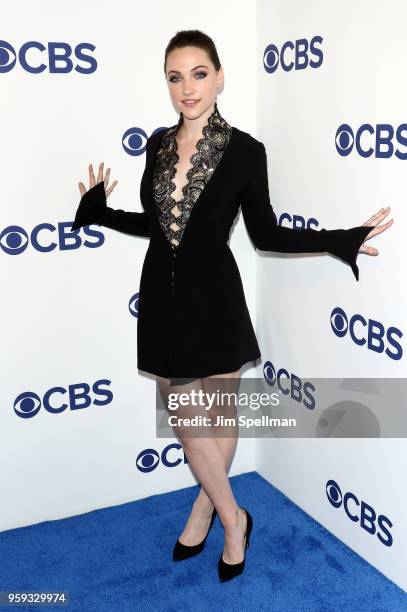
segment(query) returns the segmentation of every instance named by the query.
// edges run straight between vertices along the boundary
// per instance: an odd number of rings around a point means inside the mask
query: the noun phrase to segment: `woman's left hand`
[[[388,222],[383,225],[379,225],[390,212],[390,207],[382,208],[362,225],[367,226],[375,226],[367,236],[366,235],[365,241],[381,233],[391,226],[394,220],[390,219]],[[365,253],[369,255],[378,255],[379,253],[378,249],[374,247],[365,245],[364,242],[359,249],[359,252]]]

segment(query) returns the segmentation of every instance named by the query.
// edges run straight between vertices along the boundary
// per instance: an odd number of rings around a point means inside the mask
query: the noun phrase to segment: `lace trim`
[[[228,144],[232,133],[232,128],[220,114],[216,102],[213,113],[209,116],[207,125],[202,128],[202,136],[196,144],[196,151],[190,158],[191,167],[187,170],[186,175],[187,182],[182,188],[182,196],[180,200],[175,200],[171,195],[177,187],[173,180],[176,174],[175,166],[179,160],[176,135],[183,122],[183,114],[181,113],[178,123],[167,130],[163,136],[157,156],[153,177],[153,191],[158,210],[160,224],[167,238],[174,249],[179,246],[187,223],[194,205],[207,183],[210,179]]]

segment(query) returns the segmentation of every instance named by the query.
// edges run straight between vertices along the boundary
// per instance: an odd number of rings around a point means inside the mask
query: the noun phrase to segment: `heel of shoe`
[[[252,531],[253,525],[253,521],[252,517],[249,512],[245,509],[244,509],[247,515],[247,527],[246,544],[246,548],[248,548],[250,543],[250,536]]]
[[[226,563],[223,559],[223,552],[219,558],[218,565],[218,574],[221,582],[227,581],[241,574],[244,570],[245,567],[246,555],[241,563],[234,564],[230,564]],[[251,532],[253,527],[253,520],[249,512],[244,508],[243,509],[247,515],[246,537],[246,541],[245,550],[249,547],[250,539]]]
[[[211,519],[207,534],[203,540],[199,544],[191,546],[183,545],[178,539],[175,545],[173,551],[173,561],[177,561],[184,560],[188,558],[192,557],[198,554],[203,550],[205,546],[206,540],[212,527],[217,514],[216,508],[214,508]]]

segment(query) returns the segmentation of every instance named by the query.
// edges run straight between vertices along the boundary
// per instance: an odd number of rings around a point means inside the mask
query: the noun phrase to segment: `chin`
[[[181,104],[180,110],[183,114],[183,116],[189,119],[195,119],[206,113],[210,111],[212,105],[210,102],[207,106],[201,101],[197,106],[192,108],[188,108]]]

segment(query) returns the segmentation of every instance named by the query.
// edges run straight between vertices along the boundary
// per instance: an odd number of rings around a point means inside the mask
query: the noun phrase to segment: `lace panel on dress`
[[[182,189],[182,198],[178,201],[173,198],[171,194],[177,187],[173,180],[176,174],[175,166],[179,160],[177,149],[176,135],[183,121],[183,114],[181,113],[178,123],[167,130],[162,138],[161,145],[158,151],[153,176],[153,192],[158,211],[159,222],[166,236],[174,250],[179,245],[194,204],[210,179],[228,144],[232,133],[232,128],[220,114],[216,102],[214,112],[209,116],[207,125],[203,127],[201,139],[197,141],[196,152],[190,158],[191,167],[187,170],[186,175],[187,182]]]

